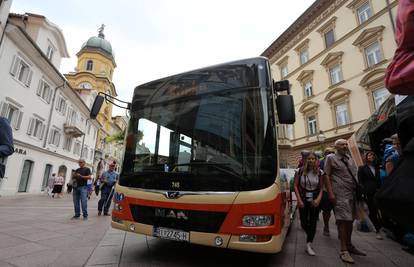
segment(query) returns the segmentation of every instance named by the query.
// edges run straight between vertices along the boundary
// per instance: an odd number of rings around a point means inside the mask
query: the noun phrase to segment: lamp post
[[[325,146],[323,146],[326,139],[326,137],[323,132],[324,131],[320,130],[318,136],[317,134],[317,139],[320,145],[320,151],[321,149],[323,153],[324,147]]]

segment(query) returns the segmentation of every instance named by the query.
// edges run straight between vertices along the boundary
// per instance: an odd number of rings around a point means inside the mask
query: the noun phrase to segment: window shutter
[[[21,59],[16,56],[14,56],[12,62],[12,64],[10,70],[10,74],[13,76],[15,76],[17,72],[20,61],[20,60]]]
[[[52,144],[53,140],[53,136],[54,130],[52,130],[51,132],[50,130],[48,143],[51,144]]]
[[[32,77],[33,71],[31,70],[29,70],[28,78],[27,79],[25,85],[28,87],[30,87]]]
[[[59,110],[59,109],[61,101],[60,98],[61,100],[60,96],[56,98],[55,104],[55,108],[58,112]]]
[[[35,120],[34,118],[30,118],[29,123],[28,129],[27,132],[28,135],[32,135],[34,126]]]
[[[66,101],[64,99],[63,102],[63,106],[62,113],[65,114],[67,107]]]
[[[38,132],[40,133],[38,138],[41,140],[42,140],[45,132],[45,124],[42,123],[41,130]]]
[[[60,132],[57,132],[56,137],[55,144],[58,148],[60,141],[61,136]]]
[[[19,118],[17,120],[17,124],[15,125],[15,129],[18,130],[20,129],[21,124],[22,120],[23,112],[19,110],[17,116],[15,117]]]
[[[52,91],[50,87],[48,85],[47,89],[48,87],[48,91],[47,102],[50,103],[52,95]]]
[[[43,80],[39,80],[38,88],[37,89],[36,93],[39,97],[41,94],[41,93],[43,85]]]
[[[6,117],[8,109],[8,103],[4,102],[3,101],[1,107],[1,111],[0,115],[4,117]]]

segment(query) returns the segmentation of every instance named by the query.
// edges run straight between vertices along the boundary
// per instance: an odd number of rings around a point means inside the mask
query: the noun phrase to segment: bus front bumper
[[[277,235],[271,236],[270,240],[265,242],[243,242],[239,240],[239,235],[224,234],[218,233],[207,233],[191,231],[190,234],[189,242],[193,244],[197,244],[201,245],[240,250],[253,252],[266,253],[276,253],[281,251],[283,242],[282,235]],[[153,236],[153,232],[154,228],[152,225],[143,224],[131,221],[121,220],[116,221],[112,220],[111,225],[113,228],[125,231],[149,236]],[[222,242],[216,242],[221,239]]]

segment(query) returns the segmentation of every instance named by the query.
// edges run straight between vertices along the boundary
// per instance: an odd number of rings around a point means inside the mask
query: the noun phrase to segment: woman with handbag
[[[321,187],[323,179],[323,172],[319,169],[319,165],[317,161],[317,157],[314,152],[310,152],[308,156],[305,158],[303,167],[300,168],[295,175],[294,182],[294,189],[296,196],[299,210],[301,225],[307,236],[307,242],[306,251],[309,255],[314,256],[316,255],[312,247],[312,243],[316,232],[316,226],[319,214],[319,205],[322,198],[322,192]]]

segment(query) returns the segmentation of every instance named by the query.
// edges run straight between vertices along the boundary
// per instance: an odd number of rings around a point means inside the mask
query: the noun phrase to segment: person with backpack
[[[303,167],[299,168],[294,177],[294,189],[298,203],[301,225],[305,232],[306,232],[307,238],[306,252],[311,256],[315,256],[316,254],[312,247],[312,243],[316,232],[316,227],[319,214],[319,207],[322,197],[322,190],[321,190],[323,179],[323,173],[320,169],[315,152],[309,152],[309,153],[303,162]]]

